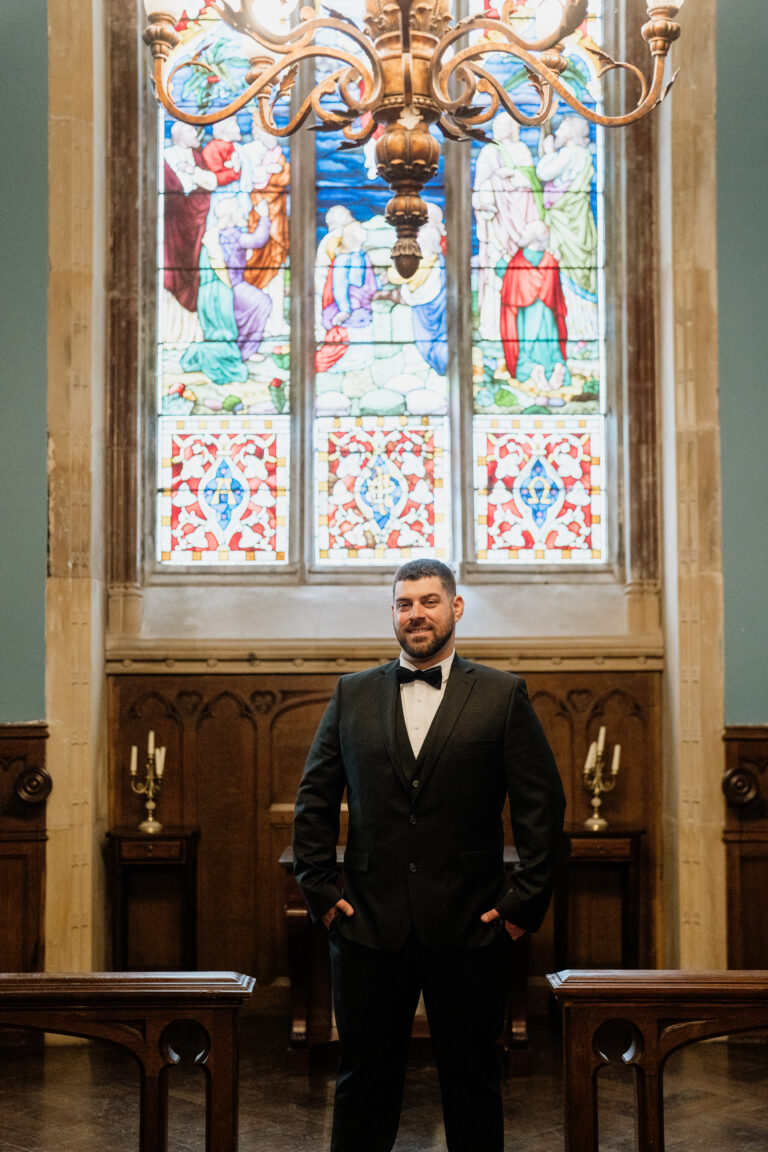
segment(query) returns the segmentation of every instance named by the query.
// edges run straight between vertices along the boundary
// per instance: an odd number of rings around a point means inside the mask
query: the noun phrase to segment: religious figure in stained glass
[[[558,261],[549,249],[550,230],[542,220],[533,220],[526,225],[520,237],[520,245],[502,272],[500,327],[505,360],[510,377],[522,383],[530,382],[537,391],[536,404],[563,407],[562,391],[570,384],[570,373],[566,362],[567,310],[561,284]]]
[[[565,110],[540,128],[519,126],[502,112],[492,122],[492,141],[473,147],[473,360],[475,455],[474,461],[476,557],[484,563],[597,562],[605,557],[602,462],[604,451],[604,357],[600,315],[602,199],[600,180],[602,131]],[[600,5],[594,2],[582,26],[568,44],[566,78],[584,102],[599,108],[601,94],[596,51],[600,35]],[[535,110],[538,98],[523,67],[490,55],[486,61],[523,109]],[[524,0],[515,10],[522,34],[533,35],[552,18],[545,0]]]
[[[286,145],[255,128],[251,111],[247,109],[203,129],[185,125],[160,112],[161,180],[158,285],[158,506],[160,510],[157,551],[160,562],[175,564],[281,563],[287,560],[290,342],[289,323],[289,215],[290,169]],[[210,72],[186,68],[173,82],[175,99],[195,113],[205,113],[224,105],[249,68],[242,40],[221,21],[211,3],[191,2],[178,25],[182,53],[191,56],[203,47]],[[278,102],[274,111],[279,122],[286,112]]]
[[[522,234],[528,224],[543,217],[543,196],[530,149],[520,138],[520,126],[505,111],[495,116],[492,127],[493,142],[482,146],[477,156],[472,203],[475,215],[479,255],[478,280],[478,331],[482,337],[492,340],[498,339],[500,320],[500,284],[496,269],[502,259],[509,260],[519,247]]]

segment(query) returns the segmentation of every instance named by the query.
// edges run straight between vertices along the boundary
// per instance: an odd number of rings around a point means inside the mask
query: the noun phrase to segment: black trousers
[[[423,992],[439,1079],[448,1152],[503,1152],[503,1125],[497,1040],[503,1028],[509,963],[510,940],[504,930],[493,944],[475,949],[436,951],[421,946],[413,932],[403,947],[393,952],[369,949],[346,940],[334,926],[330,941],[333,996],[341,1050],[335,1096],[331,1152],[391,1152],[398,1130],[409,1042],[419,994]]]

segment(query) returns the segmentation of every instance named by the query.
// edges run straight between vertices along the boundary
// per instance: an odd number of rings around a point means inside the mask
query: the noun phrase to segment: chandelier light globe
[[[637,101],[628,111],[609,116],[582,102],[566,82],[565,40],[582,26],[588,11],[588,0],[544,0],[533,25],[534,41],[522,38],[515,19],[517,0],[500,0],[498,14],[469,17],[455,23],[450,0],[367,0],[363,29],[328,5],[320,16],[313,7],[303,6],[295,19],[296,0],[215,0],[211,10],[253,46],[244,86],[222,107],[192,113],[176,104],[171,94],[173,78],[189,69],[214,75],[203,44],[193,54],[177,52],[181,39],[177,29],[186,0],[145,0],[148,22],[143,38],[152,52],[156,95],[171,116],[186,123],[205,125],[224,120],[249,105],[255,125],[272,136],[289,136],[313,116],[317,129],[342,133],[341,148],[362,146],[379,130],[376,151],[377,172],[393,191],[385,216],[398,235],[392,254],[397,272],[406,279],[415,274],[421,255],[417,234],[428,217],[422,190],[437,170],[441,150],[433,125],[449,140],[489,139],[485,132],[497,114],[504,111],[520,124],[534,127],[549,121],[561,102],[585,119],[604,126],[625,126],[645,116],[664,98],[675,77],[665,81],[666,58],[681,29],[676,19],[683,0],[675,4],[647,2],[648,19],[641,29],[653,62],[649,81],[635,64],[615,60],[595,44],[598,79],[611,70],[630,75],[638,89]],[[486,65],[486,57],[499,54],[515,58],[526,73],[540,103],[537,110],[523,110]],[[292,95],[301,62],[323,57],[337,66],[291,109],[287,123],[276,123],[274,105]]]

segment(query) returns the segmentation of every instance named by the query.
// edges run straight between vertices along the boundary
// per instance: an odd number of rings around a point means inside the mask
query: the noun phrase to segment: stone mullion
[[[710,33],[716,0],[702,0],[696,21],[687,21],[674,55],[682,80],[660,118],[660,307],[665,507],[665,640],[667,656],[665,778],[666,940],[670,941],[664,963],[694,969],[726,966],[725,873],[722,834],[725,807],[721,793],[723,702],[721,518],[718,401],[715,229],[716,202],[715,151],[714,41]]]

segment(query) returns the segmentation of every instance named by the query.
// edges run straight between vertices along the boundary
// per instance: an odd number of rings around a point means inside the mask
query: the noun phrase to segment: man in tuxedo
[[[402,653],[396,662],[341,677],[310,749],[296,803],[294,834],[295,872],[312,916],[329,929],[334,1002],[340,1045],[331,1152],[390,1152],[396,1140],[410,1033],[419,995],[423,994],[438,1069],[448,1152],[502,1152],[504,1140],[496,1041],[503,1026],[510,942],[539,927],[549,902],[564,810],[563,790],[551,752],[520,677],[461,659],[454,651],[454,629],[465,608],[450,569],[439,561],[417,560],[400,566],[393,582],[393,622]],[[508,890],[503,865],[503,807],[508,794],[519,867]],[[340,804],[346,788],[349,815],[343,891],[338,887],[336,859]]]

